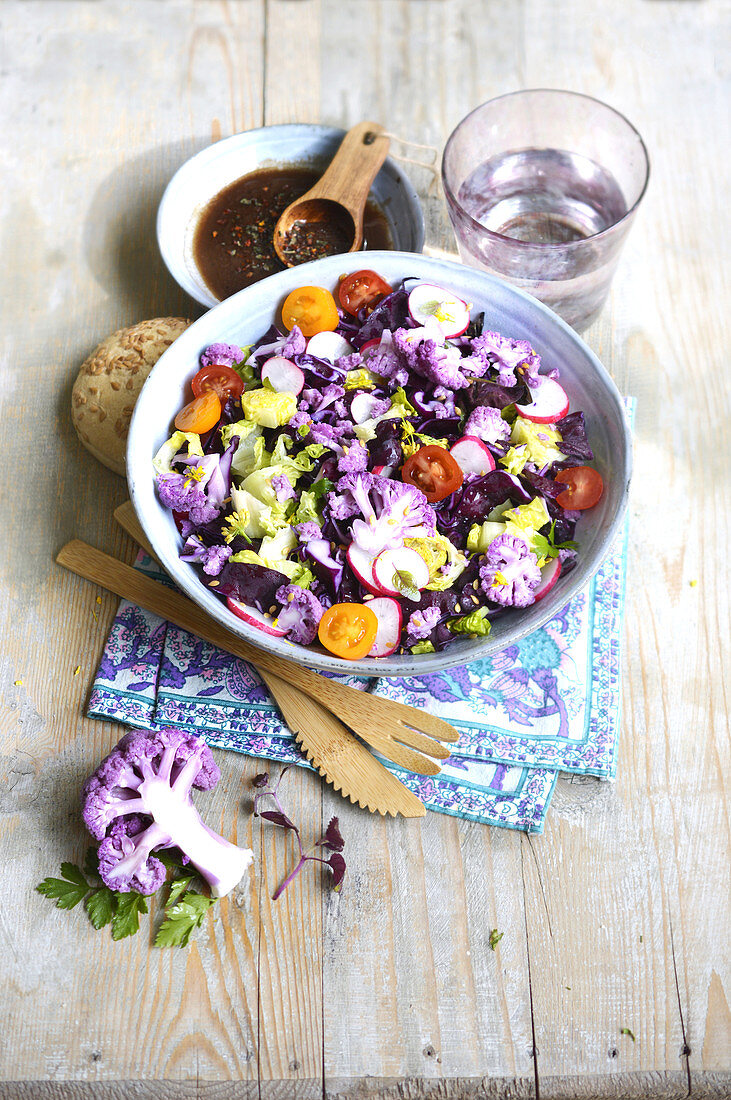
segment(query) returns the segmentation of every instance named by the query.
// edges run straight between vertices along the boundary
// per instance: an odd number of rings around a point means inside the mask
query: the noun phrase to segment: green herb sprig
[[[61,864],[61,878],[47,877],[35,888],[39,893],[55,902],[59,909],[70,910],[83,902],[86,913],[93,927],[98,931],[110,924],[112,939],[116,941],[136,934],[140,927],[140,914],[147,914],[150,895],[112,890],[103,883],[99,877],[97,852],[92,846],[87,853],[83,868],[67,861]],[[166,885],[168,892],[164,907],[164,918],[155,937],[155,946],[186,946],[193,931],[201,926],[206,915],[217,900],[190,888],[198,876],[186,870],[178,858],[167,852],[155,853],[173,875]]]

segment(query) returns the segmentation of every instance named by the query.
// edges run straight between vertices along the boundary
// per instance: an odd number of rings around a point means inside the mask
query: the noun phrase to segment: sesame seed
[[[216,579],[214,579],[209,582],[209,586],[211,587],[215,587],[219,585],[220,581]]]
[[[455,606],[455,611],[460,612],[461,612],[462,608],[460,603],[456,601]]]

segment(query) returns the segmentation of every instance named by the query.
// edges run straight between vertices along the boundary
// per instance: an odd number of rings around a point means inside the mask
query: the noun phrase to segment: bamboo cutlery
[[[458,734],[451,725],[425,711],[373,695],[328,678],[260,649],[221,626],[187,597],[82,541],[74,540],[62,548],[56,560],[66,568],[252,664],[263,679],[294,736],[315,768],[337,791],[363,807],[387,815],[424,816],[425,805],[369,751],[367,744],[404,770],[435,776],[451,751],[441,742],[456,743]],[[115,519],[149,553],[154,555],[129,501],[115,511]]]

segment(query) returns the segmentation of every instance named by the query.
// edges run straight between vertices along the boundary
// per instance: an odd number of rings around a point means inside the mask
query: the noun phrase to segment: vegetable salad
[[[458,637],[488,635],[493,617],[539,601],[576,561],[574,530],[580,510],[596,505],[603,491],[580,411],[572,411],[555,369],[542,373],[538,355],[527,342],[492,330],[448,289],[408,278],[393,288],[374,272],[362,271],[344,277],[334,294],[322,287],[299,287],[283,302],[281,329],[275,325],[251,348],[218,343],[205,348],[192,381],[192,400],[176,416],[174,433],[153,459],[159,497],[173,512],[182,540],[181,559],[199,564],[202,580],[226,602],[231,612],[264,632],[305,646],[318,641],[333,654],[352,659],[441,650]]]

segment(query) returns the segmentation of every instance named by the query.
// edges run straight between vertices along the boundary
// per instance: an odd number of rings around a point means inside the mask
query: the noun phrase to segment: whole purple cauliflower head
[[[106,885],[118,891],[151,893],[161,885],[165,875],[163,864],[152,855],[159,849],[177,847],[208,883],[214,895],[221,896],[236,885],[251,861],[252,854],[231,844],[204,825],[190,797],[192,787],[210,791],[217,783],[221,776],[210,749],[200,737],[178,729],[161,728],[155,731],[132,731],[124,736],[83,786],[83,817],[88,830],[99,842],[99,872]]]

